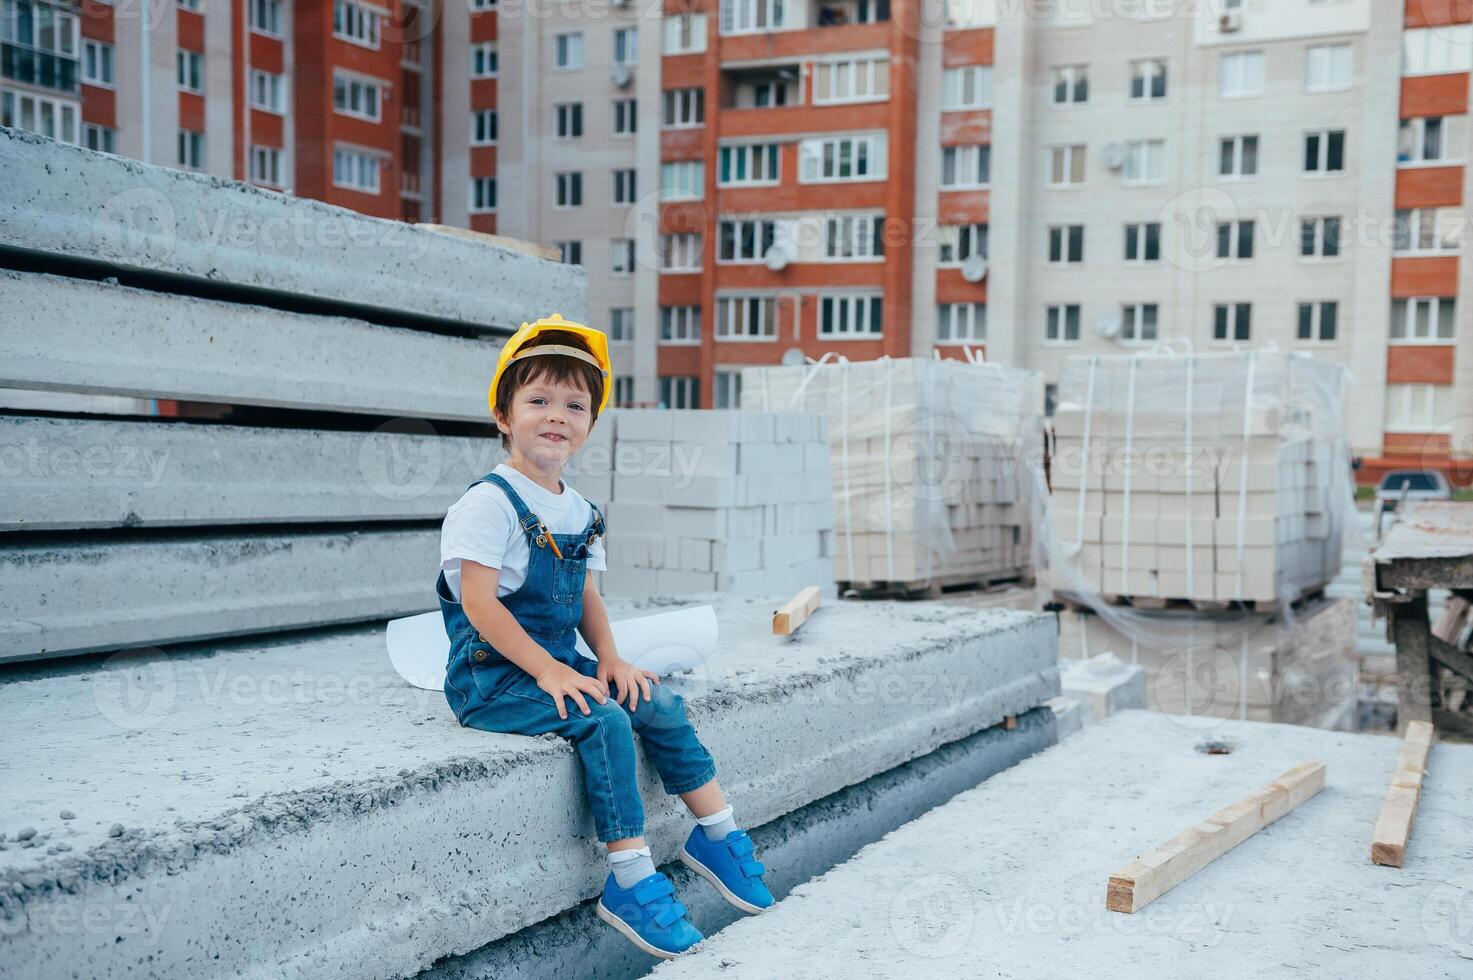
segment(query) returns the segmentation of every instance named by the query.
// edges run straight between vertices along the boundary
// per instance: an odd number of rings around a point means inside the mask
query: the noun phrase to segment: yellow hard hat
[[[548,355],[561,355],[583,360],[599,368],[604,379],[602,399],[598,407],[598,414],[602,414],[609,401],[611,389],[611,365],[606,334],[600,330],[566,320],[557,312],[547,317],[523,324],[501,349],[496,369],[488,391],[488,406],[494,416],[498,386],[504,373],[511,363],[531,356]],[[527,343],[545,331],[568,331],[583,338],[592,354],[569,345],[545,344],[523,350]]]

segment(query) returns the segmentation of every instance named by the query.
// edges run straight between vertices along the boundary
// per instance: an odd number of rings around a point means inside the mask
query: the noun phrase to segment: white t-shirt
[[[498,598],[514,592],[525,580],[530,559],[529,545],[510,499],[500,487],[490,481],[475,484],[449,510],[442,526],[441,566],[451,594],[460,601],[461,560],[470,560],[499,570]],[[543,520],[553,534],[582,534],[593,515],[592,505],[564,481],[562,494],[553,494],[504,462],[492,471],[506,479],[522,499],[526,507]],[[604,540],[599,536],[590,548],[586,567],[591,570],[606,570]]]

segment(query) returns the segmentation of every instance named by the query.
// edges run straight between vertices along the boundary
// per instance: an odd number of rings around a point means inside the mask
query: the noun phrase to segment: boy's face
[[[519,453],[544,469],[559,469],[582,447],[591,429],[592,409],[590,393],[581,386],[571,385],[546,378],[541,378],[524,385],[514,393],[510,401],[509,419],[497,417],[498,429],[509,436],[513,453]]]

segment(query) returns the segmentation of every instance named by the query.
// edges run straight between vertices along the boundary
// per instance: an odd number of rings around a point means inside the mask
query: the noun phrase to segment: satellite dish
[[[799,348],[789,348],[783,355],[781,361],[784,366],[800,366],[804,364],[806,356],[803,350]]]
[[[1095,330],[1100,336],[1108,339],[1117,337],[1120,333],[1122,326],[1122,315],[1117,311],[1100,313],[1095,320]]]
[[[620,89],[624,89],[628,87],[633,80],[633,74],[627,66],[621,64],[614,67],[611,74],[611,78],[614,85]]]
[[[962,277],[968,282],[975,283],[982,281],[988,274],[988,262],[985,257],[978,255],[973,255],[962,263],[961,270]]]
[[[1108,169],[1113,170],[1119,170],[1124,166],[1126,155],[1125,147],[1116,141],[1105,145],[1102,151],[1102,159]]]
[[[775,272],[780,271],[788,265],[791,259],[787,249],[783,244],[775,244],[764,253],[764,261],[768,269]]]

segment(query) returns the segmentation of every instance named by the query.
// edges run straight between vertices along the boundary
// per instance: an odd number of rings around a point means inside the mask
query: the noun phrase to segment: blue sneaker
[[[664,874],[657,872],[637,882],[631,889],[622,889],[611,872],[608,877],[596,909],[597,915],[620,932],[643,951],[662,959],[671,959],[689,949],[705,937],[689,920],[686,908],[675,898],[673,885]]]
[[[766,867],[754,858],[754,847],[746,831],[740,829],[732,831],[721,841],[710,841],[701,826],[697,825],[681,848],[680,859],[690,868],[713,885],[729,904],[748,914],[757,914],[772,906],[775,900],[762,879]]]

